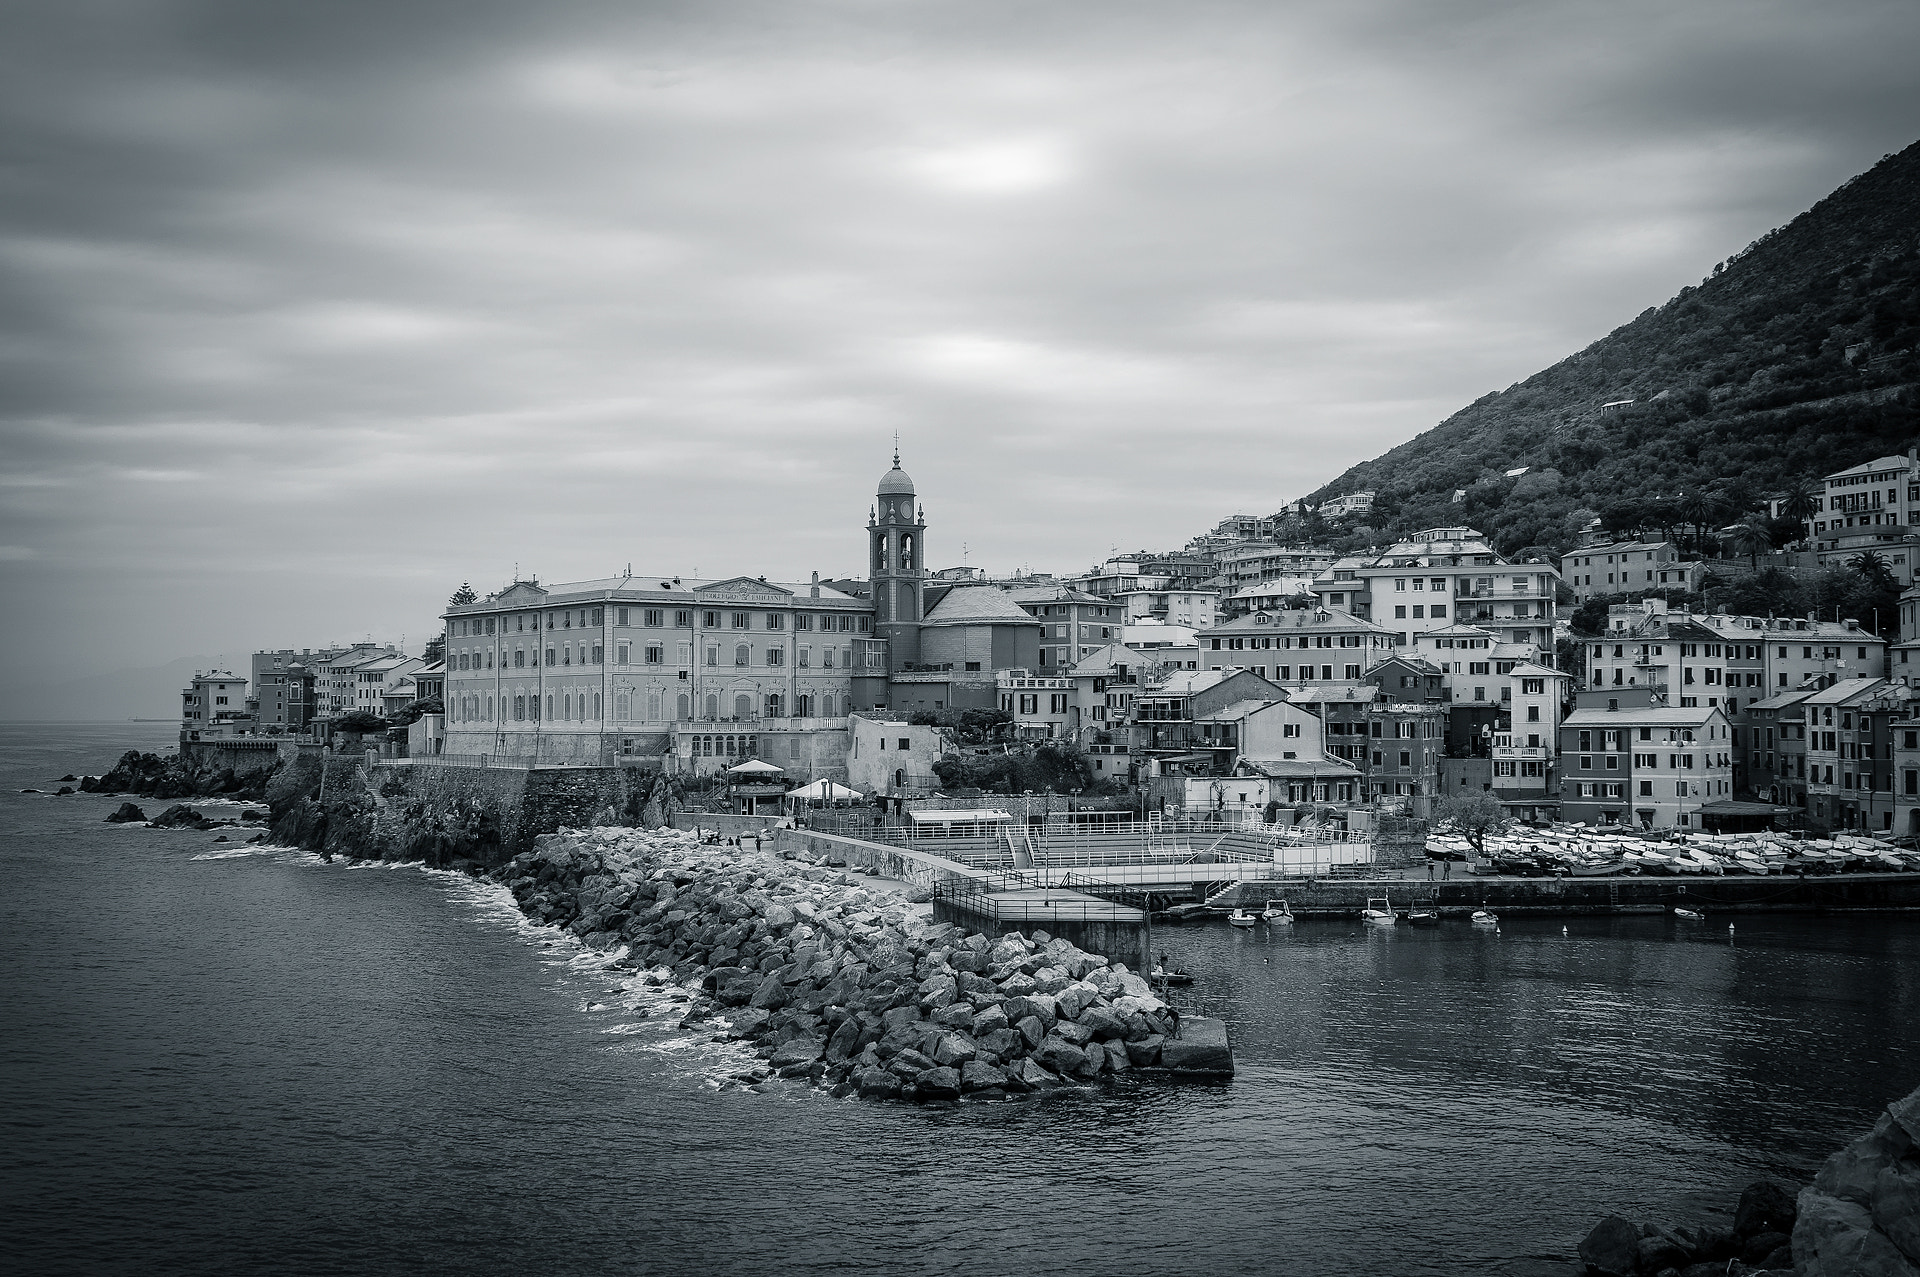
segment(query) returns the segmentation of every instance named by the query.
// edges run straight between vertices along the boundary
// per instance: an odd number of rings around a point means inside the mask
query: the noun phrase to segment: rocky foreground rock
[[[1590,1277],[1758,1277],[1762,1274],[1793,1274],[1797,1277],[1920,1277],[1920,1089],[1888,1107],[1871,1131],[1827,1160],[1812,1185],[1796,1194],[1770,1181],[1752,1185],[1741,1195],[1731,1228],[1712,1226],[1669,1228],[1611,1216],[1601,1221],[1580,1245],[1579,1254]]]
[[[807,1081],[841,1095],[932,1100],[999,1098],[1159,1066],[1174,1021],[1140,975],[1046,934],[989,936],[910,916],[904,901],[834,870],[768,853],[701,845],[690,833],[609,828],[542,835],[534,848],[495,872],[530,917],[567,928],[594,949],[629,948],[628,961],[647,967],[670,967],[678,983],[709,994],[731,1037],[754,1041],[771,1074]]]

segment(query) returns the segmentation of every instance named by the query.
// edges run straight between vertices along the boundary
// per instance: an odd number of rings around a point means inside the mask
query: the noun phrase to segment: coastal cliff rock
[[[158,799],[205,797],[229,797],[255,800],[264,799],[266,787],[275,770],[274,764],[240,774],[230,767],[196,767],[186,760],[129,750],[105,775],[80,779],[80,791],[112,795],[126,793]]]
[[[1737,1205],[1732,1229],[1638,1224],[1614,1215],[1602,1220],[1579,1245],[1579,1256],[1589,1277],[1761,1277],[1764,1273],[1802,1277],[1920,1277],[1920,1089],[1889,1106],[1872,1129],[1828,1159],[1811,1185],[1796,1195],[1778,1184],[1763,1181],[1747,1187]]]
[[[838,1095],[931,1100],[997,1099],[1157,1065],[1175,1026],[1169,1010],[1138,975],[1043,932],[989,936],[913,916],[898,895],[860,885],[845,873],[763,852],[701,845],[694,835],[672,830],[599,829],[546,835],[495,873],[531,918],[567,929],[592,948],[626,947],[633,964],[670,968],[677,982],[709,994],[729,1035],[755,1043],[769,1074],[808,1082]]]

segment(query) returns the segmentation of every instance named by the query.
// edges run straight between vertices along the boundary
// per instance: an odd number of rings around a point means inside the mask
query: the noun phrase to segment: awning
[[[746,762],[727,769],[729,774],[747,773],[764,774],[778,774],[784,772],[781,767],[755,759]]]
[[[822,778],[806,786],[789,792],[786,796],[791,799],[802,801],[851,801],[865,797],[861,792],[839,784],[826,778]]]
[[[911,821],[917,824],[992,823],[1013,821],[1013,815],[1004,811],[980,809],[949,809],[945,810],[911,811],[907,813]]]

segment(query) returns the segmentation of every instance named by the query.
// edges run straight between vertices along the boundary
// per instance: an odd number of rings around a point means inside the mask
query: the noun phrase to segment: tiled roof
[[[928,614],[923,623],[929,625],[988,624],[1014,622],[1026,624],[1038,624],[1005,590],[990,586],[962,586],[947,593]]]

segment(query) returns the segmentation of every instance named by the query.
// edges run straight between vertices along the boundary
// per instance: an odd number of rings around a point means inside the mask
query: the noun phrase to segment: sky
[[[420,649],[452,589],[638,573],[801,579],[861,572],[866,515],[895,438],[927,510],[929,563],[1073,574],[1118,550],[1175,547],[1235,512],[1262,514],[1604,335],[1920,134],[1920,5],[1864,2],[1339,0],[1327,3],[854,0],[643,2],[11,0],[0,13],[0,576],[15,639],[0,698],[14,710],[40,689],[196,654],[377,639]]]

